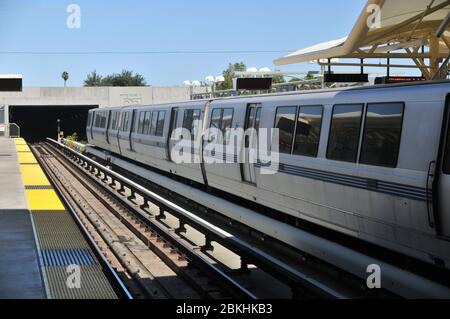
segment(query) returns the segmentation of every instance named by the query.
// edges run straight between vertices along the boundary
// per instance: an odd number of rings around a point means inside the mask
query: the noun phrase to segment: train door
[[[171,153],[173,148],[177,142],[175,139],[172,139],[172,135],[173,131],[177,128],[177,122],[179,109],[177,107],[173,107],[175,108],[172,108],[171,113],[169,127],[167,138],[166,147],[166,155],[168,160],[172,162]]]
[[[447,98],[447,102],[446,106],[443,129],[443,148],[440,172],[438,179],[438,209],[439,215],[438,219],[440,232],[443,236],[450,237],[450,104],[450,94]]]
[[[111,119],[112,115],[112,111],[108,111],[108,115],[106,129],[106,143],[109,144],[110,144],[109,134],[110,128]]]
[[[131,117],[130,119],[131,113],[128,111],[122,111],[121,114],[120,128],[118,136],[119,147],[122,155],[126,156],[128,151],[129,153],[130,151],[130,127]]]
[[[117,117],[118,115],[117,122],[118,120],[117,129],[117,137],[116,135],[117,142],[119,153],[120,154],[122,154],[120,139],[120,133],[122,125],[122,112],[119,111]]]
[[[90,113],[90,116],[88,120],[89,129],[88,133],[92,142],[93,139],[93,134],[92,130],[93,128],[95,115],[95,111],[94,111]]]
[[[134,145],[132,137],[133,133],[135,130],[135,126],[138,120],[136,119],[137,115],[137,109],[136,111],[135,109],[130,112],[129,116],[131,116],[130,119],[130,129],[128,139],[129,139],[130,147],[130,151],[133,152],[134,152]]]
[[[259,104],[249,104],[247,107],[246,118],[244,128],[246,132],[243,143],[244,160],[241,164],[241,168],[242,176],[243,181],[253,184],[256,184],[255,163],[254,153],[255,150],[257,150],[257,132],[259,128],[260,119],[261,113],[261,108]]]

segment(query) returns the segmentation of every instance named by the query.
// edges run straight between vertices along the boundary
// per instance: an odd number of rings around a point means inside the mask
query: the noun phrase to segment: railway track
[[[302,251],[294,251],[282,244],[270,240],[266,242],[264,234],[247,228],[221,214],[208,206],[203,206],[187,196],[179,195],[176,190],[167,189],[152,180],[154,178],[159,181],[158,177],[152,176],[145,178],[124,170],[119,167],[115,170],[98,162],[95,156],[91,159],[72,149],[51,139],[47,139],[46,147],[60,154],[60,162],[82,172],[100,188],[100,197],[111,196],[133,212],[136,222],[154,230],[157,237],[163,237],[167,246],[184,258],[204,271],[206,265],[213,265],[230,279],[251,294],[250,298],[281,298],[275,293],[280,287],[271,280],[254,274],[261,271],[281,282],[290,291],[289,296],[280,296],[284,298],[397,298],[403,295],[387,289],[368,289],[365,280],[336,266]],[[446,288],[415,275],[397,270],[398,274],[408,276],[414,280],[411,290],[418,289],[422,292],[420,284],[428,284],[445,293]],[[218,245],[234,254],[233,258],[240,258],[240,267],[230,266],[214,252]],[[192,239],[191,228],[200,233],[202,238],[202,243]],[[212,275],[210,282],[228,285],[222,278]],[[436,290],[431,290],[431,295],[436,295]],[[258,280],[246,280],[253,276]],[[231,290],[237,288],[231,285]]]
[[[201,255],[200,251],[186,249],[183,253],[169,242],[167,238],[180,240],[175,232],[162,229],[155,229],[151,222],[143,222],[142,217],[149,220],[159,218],[149,210],[145,211],[146,216],[137,216],[137,210],[142,207],[126,204],[116,193],[106,188],[96,180],[65,159],[62,153],[48,144],[40,143],[31,147],[33,151],[60,193],[74,210],[111,264],[121,276],[135,297],[140,298],[165,299],[169,298],[184,299],[208,298],[215,299],[233,298],[246,299],[256,299],[256,296],[235,281],[215,265],[214,261]]]
[[[329,276],[318,275],[321,271],[312,271],[311,267],[303,267],[307,264],[286,262],[275,252],[269,254],[257,248],[254,242],[246,242],[201,218],[202,212],[194,213],[182,208],[164,196],[154,193],[125,177],[65,146],[49,139],[45,145],[47,149],[57,156],[62,165],[70,165],[72,169],[80,172],[84,175],[85,182],[96,187],[93,191],[97,194],[100,200],[112,197],[132,213],[132,220],[125,223],[135,223],[134,232],[146,242],[147,238],[142,236],[142,230],[146,229],[143,234],[150,234],[163,242],[165,246],[170,248],[172,254],[177,254],[182,259],[186,259],[189,265],[194,265],[205,274],[209,274],[210,281],[222,287],[228,292],[236,290],[236,285],[244,288],[247,294],[237,291],[237,297],[254,299],[260,296],[264,298],[274,298],[273,290],[278,288],[270,287],[272,281],[266,282],[266,277],[260,277],[256,280],[248,280],[250,274],[261,272],[281,283],[284,289],[290,291],[288,298],[361,298],[370,296],[364,288],[360,286],[350,288],[334,279],[343,277],[334,272]],[[219,245],[232,253],[234,258],[240,258],[240,266],[232,267],[212,253]],[[200,233],[202,238],[201,243],[185,235],[192,229]],[[218,270],[222,274],[218,277],[216,271],[211,272],[210,266]],[[236,294],[228,293],[228,297],[236,297]],[[264,289],[266,293],[260,294]],[[122,215],[121,220],[125,220]],[[152,245],[147,245],[152,249]]]

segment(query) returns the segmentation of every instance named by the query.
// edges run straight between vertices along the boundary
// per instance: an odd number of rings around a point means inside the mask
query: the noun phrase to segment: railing
[[[220,98],[224,97],[243,96],[250,95],[278,93],[287,92],[291,92],[307,90],[318,89],[322,88],[322,79],[314,79],[312,80],[307,80],[274,84],[270,90],[249,91],[247,90],[232,90],[218,91],[203,93],[196,93],[191,95],[191,100],[208,99]]]
[[[61,138],[60,141],[61,144],[68,146],[68,147],[77,151],[81,153],[84,153],[86,149],[86,145],[73,141],[67,139]]]
[[[6,128],[5,135],[6,137],[15,138],[19,138],[20,136],[20,126],[15,123],[8,123],[10,124],[6,124]]]

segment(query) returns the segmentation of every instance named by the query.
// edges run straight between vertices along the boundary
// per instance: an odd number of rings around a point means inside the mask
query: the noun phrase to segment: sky
[[[0,73],[23,74],[23,86],[63,86],[62,72],[67,71],[70,77],[67,86],[81,86],[87,74],[94,70],[103,75],[115,73],[128,69],[142,74],[150,85],[161,86],[182,85],[183,81],[204,80],[207,75],[219,76],[230,62],[243,62],[249,67],[302,71],[319,70],[316,65],[306,63],[275,68],[273,60],[291,51],[348,35],[365,5],[366,0],[312,0],[224,0],[220,1],[202,0],[191,1],[183,0],[69,0],[0,0]],[[80,24],[78,29],[72,11],[66,12],[71,4],[76,4],[80,10]]]

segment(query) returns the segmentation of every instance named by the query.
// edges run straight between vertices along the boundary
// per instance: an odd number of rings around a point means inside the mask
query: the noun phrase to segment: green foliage
[[[84,82],[84,87],[107,86],[119,87],[132,86],[137,86],[139,87],[147,85],[145,78],[141,75],[137,73],[135,74],[131,71],[127,70],[123,70],[120,74],[115,73],[104,77],[98,74],[95,70],[89,74]]]
[[[298,82],[303,80],[303,79],[295,77],[290,80],[289,79],[290,84],[292,82]]]
[[[241,72],[246,71],[246,65],[242,62],[232,64],[230,63],[227,69],[223,71],[223,75],[225,79],[225,81],[221,83],[218,83],[216,87],[217,90],[229,90],[233,88],[233,80],[234,72],[239,71],[237,72]]]
[[[84,86],[87,87],[93,87],[102,86],[103,77],[100,75],[94,70],[89,75],[88,73],[87,77],[84,82]]]
[[[274,76],[272,82],[273,84],[277,84],[284,83],[286,82],[285,78],[282,76]]]
[[[72,135],[66,137],[65,139],[69,141],[77,142],[78,140],[78,135],[75,131]]]
[[[310,73],[306,74],[304,78],[293,77],[289,82],[295,82],[306,81],[310,80],[315,79],[315,78],[314,74]]]

